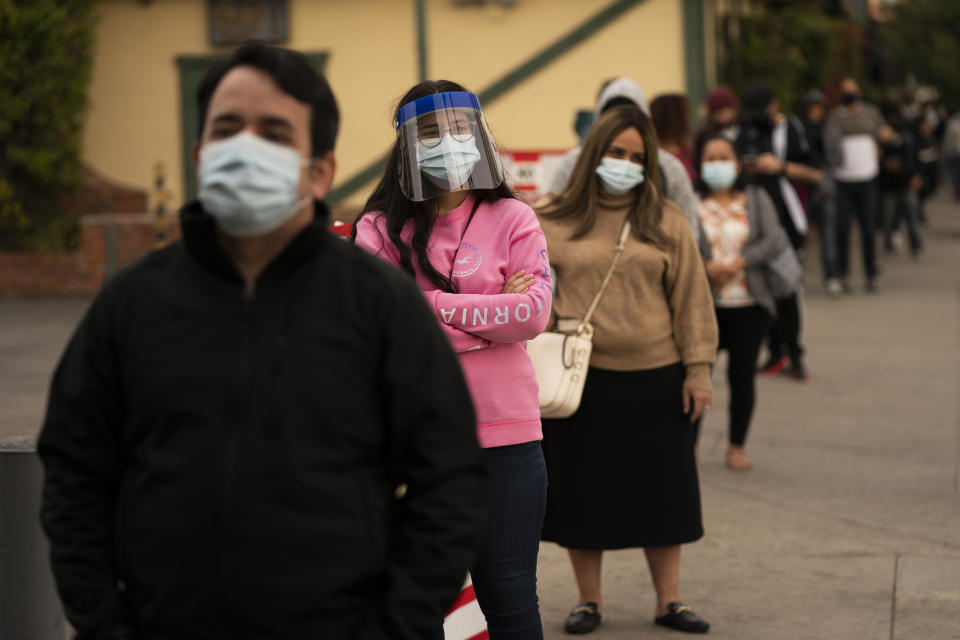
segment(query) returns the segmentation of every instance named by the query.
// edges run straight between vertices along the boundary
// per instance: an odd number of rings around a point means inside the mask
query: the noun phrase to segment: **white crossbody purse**
[[[578,409],[583,391],[592,348],[593,328],[590,321],[609,284],[625,246],[630,230],[630,223],[626,220],[610,266],[597,293],[583,318],[572,332],[548,331],[527,342],[527,351],[532,361],[539,390],[539,405],[542,418],[565,418],[571,416]]]

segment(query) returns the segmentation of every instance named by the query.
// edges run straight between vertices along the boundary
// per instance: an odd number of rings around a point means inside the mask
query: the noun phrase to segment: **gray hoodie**
[[[699,204],[686,169],[679,158],[662,149],[658,149],[658,157],[666,184],[665,196],[679,207],[690,224],[695,240],[699,240]],[[649,105],[642,89],[629,78],[621,77],[612,81],[603,89],[598,97],[595,113],[598,118],[606,105],[615,98],[626,98],[632,101],[646,114],[650,115]],[[565,154],[558,163],[556,169],[546,185],[546,193],[558,193],[564,190],[572,174],[581,150],[579,146]]]

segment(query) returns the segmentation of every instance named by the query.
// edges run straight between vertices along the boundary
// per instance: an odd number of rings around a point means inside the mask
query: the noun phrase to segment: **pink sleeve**
[[[374,255],[379,257],[399,268],[401,264],[400,256],[396,248],[390,240],[387,234],[379,214],[370,213],[363,216],[356,224],[356,232],[355,245]]]
[[[389,238],[375,214],[367,214],[358,221],[355,245],[399,268],[401,263],[398,251]],[[441,327],[454,351],[459,353],[487,348],[492,345],[490,341],[466,331],[441,323]],[[430,300],[432,295],[438,292],[424,291],[424,295]]]
[[[491,341],[478,336],[445,324],[440,323],[440,328],[446,336],[451,346],[455,353],[461,353],[489,348],[492,344]]]
[[[528,230],[511,242],[509,248],[510,253],[508,276],[522,270],[534,275],[534,282],[525,294],[459,294],[436,291],[428,294],[428,299],[442,324],[461,329],[494,342],[509,343],[526,341],[534,338],[544,330],[550,317],[553,286],[544,235],[537,225],[536,230]]]

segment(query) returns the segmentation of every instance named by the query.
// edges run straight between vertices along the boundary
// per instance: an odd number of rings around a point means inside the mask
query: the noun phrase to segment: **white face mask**
[[[206,212],[214,217],[219,227],[228,234],[239,237],[250,237],[266,233],[280,227],[312,199],[310,195],[297,199],[301,168],[308,163],[297,151],[268,141],[248,132],[241,132],[226,139],[205,145],[200,152],[200,187],[199,198]]]
[[[445,134],[437,146],[429,147],[417,142],[417,159],[420,170],[435,184],[441,188],[455,190],[467,182],[474,168],[482,157],[473,138],[463,141],[457,141],[449,134]]]
[[[701,173],[702,180],[712,189],[723,190],[732,186],[738,177],[736,164],[732,161],[709,161],[703,163]]]
[[[623,195],[644,181],[644,166],[627,160],[603,157],[595,170],[598,175],[605,190],[612,195]]]

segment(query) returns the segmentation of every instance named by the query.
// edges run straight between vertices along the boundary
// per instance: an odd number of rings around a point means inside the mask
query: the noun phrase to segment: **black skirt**
[[[675,545],[694,541],[703,536],[698,475],[694,455],[694,430],[682,407],[683,366],[679,363],[651,370],[621,372],[590,368],[580,407],[569,419],[543,419],[543,450],[546,461],[549,485],[543,538],[567,548],[593,550]]]

